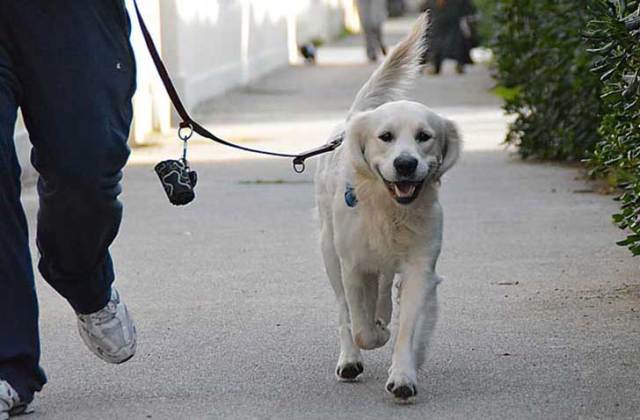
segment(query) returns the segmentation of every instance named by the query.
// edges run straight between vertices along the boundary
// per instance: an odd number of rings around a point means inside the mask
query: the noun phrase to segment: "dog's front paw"
[[[386,390],[390,393],[394,395],[396,402],[401,403],[409,403],[413,402],[417,393],[417,389],[415,375],[411,375],[406,373],[397,372],[392,370],[386,384]]]
[[[366,350],[370,350],[384,346],[388,341],[391,335],[389,329],[379,320],[375,323],[375,328],[371,330],[362,330],[356,333],[354,341],[359,348]]]
[[[351,363],[338,364],[336,371],[336,376],[339,381],[348,382],[356,381],[358,376],[363,372],[363,364],[360,362],[349,362]]]
[[[339,381],[346,382],[351,382],[356,381],[358,376],[363,372],[363,365],[362,361],[359,356],[348,357],[341,355],[336,368],[336,376]]]

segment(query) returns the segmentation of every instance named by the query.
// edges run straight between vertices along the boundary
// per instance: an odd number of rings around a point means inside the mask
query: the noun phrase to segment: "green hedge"
[[[555,160],[586,160],[594,175],[606,176],[612,183],[622,189],[620,214],[614,215],[614,222],[631,234],[620,245],[628,246],[635,255],[640,254],[640,39],[640,1],[606,0],[571,1],[566,0],[498,0],[493,23],[495,29],[492,44],[495,56],[495,73],[499,89],[505,100],[504,110],[516,116],[505,141],[516,146],[521,156]]]
[[[496,0],[475,0],[474,3],[477,7],[479,20],[478,25],[478,32],[481,45],[485,46],[489,46],[493,36],[494,30],[493,17],[495,16],[497,4]]]
[[[618,244],[630,247],[634,255],[640,255],[640,79],[640,1],[611,1],[600,0],[592,2],[590,10],[593,18],[588,24],[585,37],[596,60],[593,71],[598,74],[602,85],[602,96],[604,103],[604,112],[599,131],[602,138],[588,162],[594,174],[604,175],[613,183],[621,188],[623,192],[619,198],[621,202],[621,211],[614,215],[614,220],[620,228],[627,229],[630,233],[627,238]]]
[[[597,76],[590,71],[592,60],[581,38],[587,19],[587,11],[576,6],[576,2],[569,0],[503,0],[498,3],[496,18],[497,31],[493,43],[498,81],[503,88],[508,88],[510,95],[505,97],[505,111],[516,116],[507,138],[507,142],[516,146],[521,156],[555,160],[575,160],[585,158],[599,139],[597,131],[601,112],[600,85]]]

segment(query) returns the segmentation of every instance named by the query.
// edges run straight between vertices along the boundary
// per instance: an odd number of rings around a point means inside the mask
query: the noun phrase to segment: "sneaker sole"
[[[28,411],[28,405],[26,404],[21,404],[12,408],[8,413],[9,417],[15,416],[19,416],[24,414],[28,414],[27,409]]]
[[[116,364],[117,365],[122,364],[132,359],[135,355],[136,354],[133,354],[129,356],[121,361],[117,362],[112,362],[112,364]]]
[[[117,365],[122,364],[128,361],[135,356],[137,349],[137,340],[134,340],[130,347],[132,353],[128,356],[121,360],[113,360],[107,357],[94,347],[93,343],[86,337],[90,334],[86,333],[86,334],[79,328],[80,337],[83,342],[88,350],[94,355],[105,362],[111,364]]]

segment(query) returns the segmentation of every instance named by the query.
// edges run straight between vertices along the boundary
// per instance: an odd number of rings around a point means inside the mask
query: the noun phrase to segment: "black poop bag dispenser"
[[[186,205],[195,199],[195,187],[197,183],[197,173],[191,169],[187,160],[187,143],[193,132],[191,125],[181,125],[178,135],[183,142],[183,155],[181,159],[177,160],[165,160],[157,164],[154,169],[158,176],[170,202],[177,206]]]

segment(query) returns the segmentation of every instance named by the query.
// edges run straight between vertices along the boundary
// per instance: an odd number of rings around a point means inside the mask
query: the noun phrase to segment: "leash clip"
[[[187,155],[188,141],[192,136],[194,131],[191,123],[185,122],[184,121],[180,123],[178,130],[178,136],[183,143],[183,150],[182,159],[185,165],[188,169]]]
[[[193,125],[191,123],[185,122],[181,122],[178,129],[178,136],[182,141],[186,143],[192,136],[194,131],[193,129]]]
[[[322,154],[326,153],[331,152],[337,148],[343,143],[344,139],[344,131],[335,138],[328,143],[324,145],[310,150],[300,154],[293,158],[293,170],[297,173],[303,173],[306,167],[305,162],[306,159],[312,157]]]
[[[304,163],[305,157],[301,156],[299,157],[294,158],[293,163],[293,169],[296,173],[300,174],[304,172],[306,168],[305,161]]]

